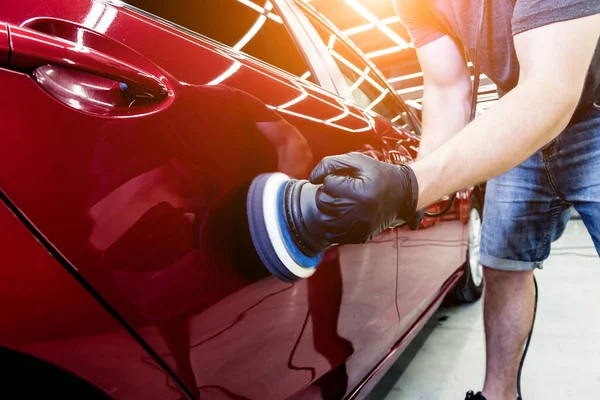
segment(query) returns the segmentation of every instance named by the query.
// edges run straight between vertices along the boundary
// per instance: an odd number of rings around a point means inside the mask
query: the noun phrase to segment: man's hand
[[[337,156],[326,157],[317,165],[311,174],[310,181],[314,184],[324,184],[317,193],[316,204],[322,215],[322,223],[327,233],[326,239],[332,243],[349,244],[362,243],[398,222],[398,220],[409,221],[414,214],[416,209],[418,188],[415,176],[411,168],[406,165],[397,166],[381,162],[359,153],[351,153]]]

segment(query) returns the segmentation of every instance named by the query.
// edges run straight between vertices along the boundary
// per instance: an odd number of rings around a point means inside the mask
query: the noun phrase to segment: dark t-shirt
[[[479,52],[479,69],[489,77],[498,87],[498,91],[501,96],[516,86],[519,74],[519,67],[512,36],[531,29],[557,22],[574,19],[600,13],[600,0],[486,0],[486,17],[483,26]],[[403,24],[407,29],[416,48],[421,47],[445,35],[449,36],[465,49],[470,60],[474,61],[481,0],[394,0],[394,5]],[[588,74],[580,102],[580,107],[589,105],[600,98],[600,39],[599,41]]]

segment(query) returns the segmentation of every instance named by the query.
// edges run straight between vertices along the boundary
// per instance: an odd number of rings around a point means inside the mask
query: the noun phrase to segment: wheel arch
[[[7,394],[7,390],[20,398],[77,398],[89,400],[108,400],[112,399],[105,392],[83,378],[55,365],[21,351],[0,345],[0,364],[4,381],[2,392],[3,396]]]

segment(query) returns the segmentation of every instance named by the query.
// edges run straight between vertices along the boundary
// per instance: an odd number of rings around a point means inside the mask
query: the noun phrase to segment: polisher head
[[[290,282],[309,277],[314,273],[323,256],[322,252],[315,255],[308,255],[300,249],[297,243],[293,238],[294,228],[290,215],[290,203],[289,198],[292,186],[299,182],[282,173],[260,174],[251,184],[247,199],[247,213],[251,237],[255,248],[261,260],[265,266],[274,276],[283,281]],[[299,209],[300,204],[291,205]]]

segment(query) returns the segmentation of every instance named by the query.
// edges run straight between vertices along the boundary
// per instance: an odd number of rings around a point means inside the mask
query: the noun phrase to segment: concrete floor
[[[538,312],[535,330],[522,378],[523,397],[528,400],[579,398],[595,398],[600,390],[600,318],[598,311],[600,304],[600,261],[597,257],[591,240],[581,221],[571,220],[562,238],[554,243],[552,254],[545,264],[544,269],[536,273],[540,290]],[[484,337],[482,317],[482,301],[471,305],[440,309],[370,395],[368,400],[463,400],[467,390],[479,391],[482,387],[484,374]]]

